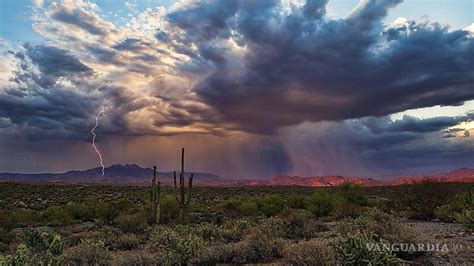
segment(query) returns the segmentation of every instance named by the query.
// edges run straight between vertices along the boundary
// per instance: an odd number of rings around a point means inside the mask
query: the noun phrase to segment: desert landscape
[[[237,183],[209,174],[193,174],[186,188],[185,172],[179,173],[179,182],[175,174],[165,173],[158,174],[150,168],[144,169],[135,165],[106,167],[107,177],[100,182],[100,169],[88,170],[99,176],[91,178],[84,174],[82,185],[79,172],[54,175],[26,175],[23,183],[4,181],[0,184],[0,236],[0,263],[5,264],[56,264],[79,265],[85,264],[116,265],[232,264],[263,263],[292,264],[468,264],[474,262],[473,248],[474,234],[474,200],[472,192],[474,188],[474,169],[465,169],[426,177],[398,178],[391,183],[363,182],[359,178],[325,177],[316,178],[280,177],[258,182]],[[369,250],[369,245],[397,245],[395,250]],[[0,176],[22,180],[20,174]],[[144,182],[147,175],[150,186]],[[35,184],[33,177],[39,178]],[[427,246],[420,249],[419,244]]]
[[[0,266],[41,265],[428,265],[474,265],[474,0],[189,0],[0,0]]]

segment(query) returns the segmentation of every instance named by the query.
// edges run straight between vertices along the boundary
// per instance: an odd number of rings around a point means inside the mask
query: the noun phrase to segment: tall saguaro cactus
[[[179,194],[178,192],[177,179],[176,175],[176,171],[172,172],[174,173],[174,187],[176,199],[179,205],[180,212],[180,216],[179,218],[181,223],[184,223],[185,219],[185,213],[188,207],[191,200],[192,194],[192,188],[193,176],[195,176],[191,173],[188,183],[188,194],[186,199],[185,176],[184,165],[184,148],[182,148],[181,159],[181,170],[179,182]]]
[[[160,196],[161,184],[158,180],[158,183],[156,177],[156,172],[157,168],[158,167],[154,166],[153,171],[153,175],[151,189],[151,220],[152,224],[156,224],[160,219],[160,206],[159,204],[160,200]]]

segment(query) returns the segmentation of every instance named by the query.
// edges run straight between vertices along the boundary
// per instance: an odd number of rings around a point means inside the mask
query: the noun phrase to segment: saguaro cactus
[[[176,171],[172,172],[174,173],[174,187],[176,199],[179,205],[180,212],[180,216],[179,218],[181,223],[185,223],[185,213],[188,207],[191,200],[192,194],[192,190],[193,174],[190,175],[188,183],[188,191],[187,200],[186,198],[185,177],[184,178],[185,173],[184,168],[184,148],[182,148],[181,159],[181,170],[179,184],[179,194],[178,192],[177,179],[176,175]]]
[[[153,175],[151,189],[151,218],[151,222],[152,224],[156,224],[160,219],[160,206],[159,204],[160,200],[160,196],[161,184],[158,180],[158,183],[156,177],[156,172],[157,168],[158,167],[154,166],[153,171]]]

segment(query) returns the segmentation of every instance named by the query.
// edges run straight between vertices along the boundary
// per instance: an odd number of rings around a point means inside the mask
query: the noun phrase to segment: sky
[[[2,0],[0,4],[0,172],[58,172],[99,167],[99,159],[91,144],[96,115],[103,110],[97,129],[97,146],[102,154],[105,165],[135,163],[147,168],[156,164],[161,171],[179,169],[180,147],[186,148],[186,166],[190,171],[209,172],[232,178],[265,178],[276,175],[338,175],[370,177],[384,179],[400,175],[425,174],[474,166],[474,3],[470,0],[348,0],[174,1],[166,0],[114,1],[110,0],[92,1]]]

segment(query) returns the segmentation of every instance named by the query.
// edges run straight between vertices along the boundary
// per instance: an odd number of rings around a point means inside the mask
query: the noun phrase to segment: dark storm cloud
[[[25,47],[26,53],[35,65],[39,68],[40,72],[44,75],[58,77],[79,74],[92,74],[93,70],[82,63],[67,51],[53,46],[37,45],[34,46],[26,43]],[[21,57],[24,58],[23,54]]]
[[[83,29],[91,34],[96,35],[105,35],[107,31],[99,25],[97,19],[89,14],[83,10],[78,8],[71,10],[69,10],[63,7],[61,7],[54,11],[54,13],[50,16],[54,19],[58,21],[76,26]]]
[[[59,83],[60,78],[65,78],[74,86],[81,87],[88,87],[81,78],[95,74],[93,70],[82,63],[67,51],[51,46],[25,44],[23,52],[13,53],[19,61],[15,77],[12,81],[16,83],[16,88],[4,88],[0,98],[0,118],[6,119],[15,132],[33,138],[63,137],[70,138],[77,138],[81,128],[87,128],[90,121],[90,110],[94,110],[97,104],[97,100],[87,94],[87,89],[84,88],[82,92],[72,89],[65,88]]]
[[[426,173],[432,171],[444,171],[464,167],[474,167],[471,157],[474,152],[474,146],[470,136],[466,137],[462,134],[467,130],[453,127],[458,123],[435,123],[436,119],[414,119],[405,115],[404,119],[393,121],[387,118],[368,118],[347,120],[342,122],[332,122],[310,123],[303,124],[290,131],[285,131],[285,141],[287,149],[289,149],[297,169],[311,168],[305,174],[335,174],[372,176],[377,178],[388,175],[393,175]],[[468,115],[453,118],[460,123],[471,121]],[[414,123],[418,126],[400,126]],[[310,160],[307,164],[304,160]]]
[[[342,19],[330,19],[324,16],[326,1],[309,1],[300,8],[293,7],[289,13],[278,1],[215,1],[201,2],[168,15],[169,22],[181,28],[187,34],[181,39],[183,44],[195,44],[198,48],[193,57],[200,65],[213,64],[213,73],[194,88],[200,97],[219,112],[225,121],[234,123],[245,131],[272,134],[280,127],[297,124],[306,121],[340,120],[370,116],[381,116],[409,109],[439,105],[455,105],[474,98],[473,82],[474,54],[474,41],[467,31],[460,30],[450,31],[440,24],[416,23],[412,22],[394,27],[387,27],[381,24],[389,9],[402,1],[370,1],[364,1],[349,17]],[[242,69],[233,67],[236,58],[225,54],[228,49],[220,44],[230,37],[245,50]],[[194,71],[185,66],[183,70]]]
[[[439,117],[427,118],[423,119],[414,117],[408,115],[404,115],[402,119],[397,120],[393,121],[387,118],[366,118],[362,120],[365,124],[371,131],[375,133],[390,132],[405,132],[424,133],[440,131],[449,127],[453,127],[457,125],[462,122],[468,122],[474,120],[474,113],[472,112],[463,116],[451,117]],[[450,132],[455,132],[456,128],[452,129],[446,129]]]

